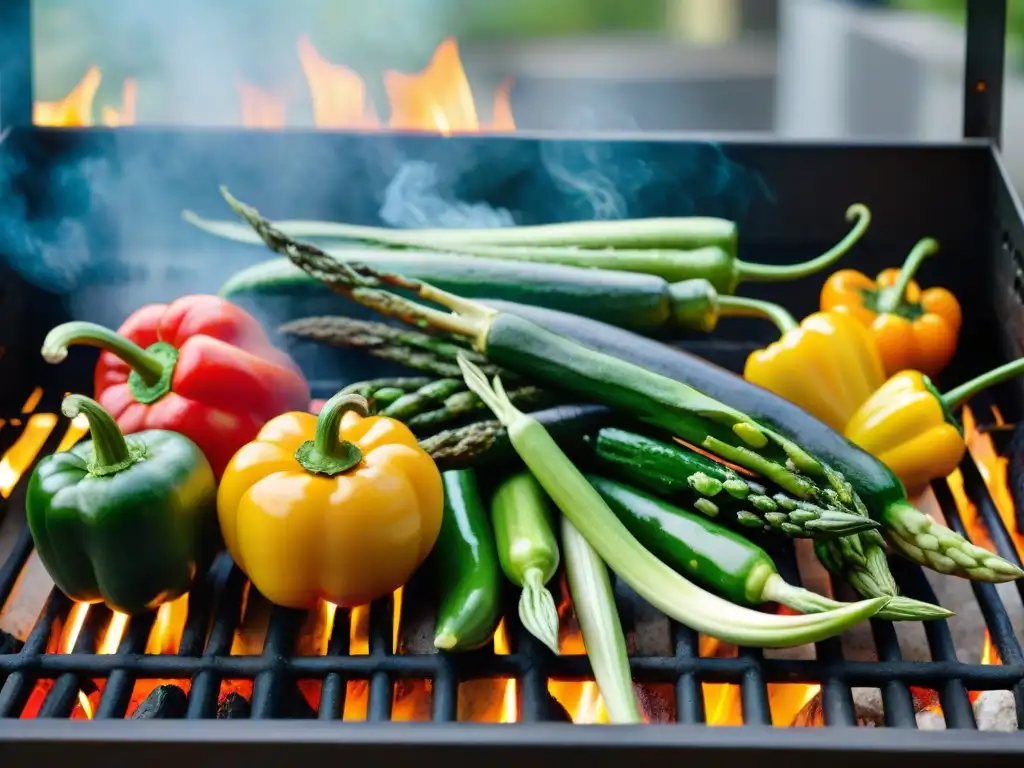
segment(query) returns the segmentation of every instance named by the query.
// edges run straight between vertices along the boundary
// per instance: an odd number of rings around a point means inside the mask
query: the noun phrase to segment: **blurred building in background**
[[[461,65],[474,95],[480,123],[532,131],[630,131],[759,132],[797,138],[834,139],[950,140],[960,136],[964,43],[964,0],[422,0],[176,0],[173,13],[160,4],[124,0],[35,0],[36,93],[41,121],[60,120],[45,105],[61,104],[78,85],[78,113],[72,118],[114,125],[134,122],[213,125],[358,127],[362,125],[407,125],[393,116],[396,89],[427,111],[422,90],[401,75],[429,70],[435,85]],[[1010,32],[1005,115],[1005,151],[1016,180],[1024,187],[1024,143],[1015,141],[1015,126],[1024,122],[1024,81],[1019,52],[1024,33],[1024,0],[1010,0]],[[429,68],[447,39],[456,53]]]

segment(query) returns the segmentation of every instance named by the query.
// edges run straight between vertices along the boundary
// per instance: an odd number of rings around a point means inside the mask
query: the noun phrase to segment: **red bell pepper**
[[[266,421],[288,411],[305,410],[310,402],[310,388],[295,363],[283,352],[274,348],[259,322],[244,310],[214,295],[190,295],[170,303],[144,306],[129,316],[116,333],[92,322],[69,322],[52,329],[44,341],[42,355],[51,364],[64,360],[71,345],[87,345],[103,349],[95,370],[95,398],[114,417],[125,435],[149,429],[172,430],[188,437],[202,449],[218,479],[236,450],[253,440]]]

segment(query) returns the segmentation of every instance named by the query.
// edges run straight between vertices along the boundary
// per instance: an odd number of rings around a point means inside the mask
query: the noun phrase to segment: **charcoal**
[[[283,716],[289,719],[316,719],[317,715],[316,711],[308,702],[296,686],[290,686],[282,708],[283,710]]]
[[[23,644],[19,639],[8,633],[0,630],[0,655],[11,654],[16,654],[21,651]]]
[[[172,684],[163,684],[152,690],[148,696],[142,701],[132,715],[130,719],[176,719],[184,717],[187,707],[187,696],[181,688]]]
[[[567,711],[555,698],[548,694],[546,698],[544,713],[544,721],[572,723],[571,717]]]
[[[1012,692],[1007,690],[992,690],[982,692],[975,701],[973,707],[978,728],[983,731],[999,731],[1012,732],[1018,729],[1015,700]]]
[[[245,719],[249,718],[251,710],[250,702],[242,695],[236,692],[232,692],[221,697],[218,703],[216,714],[216,719]]]

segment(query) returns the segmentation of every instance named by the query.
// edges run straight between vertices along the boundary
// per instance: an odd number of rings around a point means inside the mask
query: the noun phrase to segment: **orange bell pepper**
[[[764,304],[764,314],[774,321],[781,333],[780,340],[750,354],[745,363],[744,378],[792,402],[836,430],[841,431],[854,413],[885,380],[881,359],[869,332],[848,314],[836,312],[821,312],[810,315],[799,323],[780,307]]]
[[[822,289],[820,304],[822,310],[846,312],[870,329],[879,350],[887,377],[909,368],[933,377],[943,370],[955,353],[962,322],[961,308],[955,296],[947,289],[935,287],[922,291],[913,278],[924,259],[938,251],[938,243],[929,237],[917,242],[901,269],[884,269],[874,281],[858,271],[850,269],[840,270],[831,276]]]
[[[365,604],[402,586],[429,554],[439,534],[443,510],[443,487],[439,470],[405,424],[388,417],[368,416],[368,403],[359,395],[338,393],[323,406],[319,416],[300,412],[289,412],[270,420],[253,440],[237,451],[225,470],[217,497],[218,515],[225,544],[234,561],[268,600],[284,607],[310,610],[320,599],[348,607]]]

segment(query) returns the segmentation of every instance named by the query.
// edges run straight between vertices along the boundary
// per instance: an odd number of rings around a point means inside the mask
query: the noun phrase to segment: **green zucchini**
[[[437,254],[378,251],[353,251],[348,258],[357,258],[377,268],[397,272],[406,277],[424,280],[437,288],[470,298],[499,299],[575,313],[639,332],[650,333],[685,329],[710,332],[722,316],[776,316],[782,308],[760,301],[719,295],[708,280],[697,278],[671,283],[652,275],[601,269]],[[330,289],[286,259],[272,259],[237,272],[222,287],[219,295],[231,300],[247,297],[283,297],[291,300],[295,317],[309,315],[309,302],[330,300]],[[345,314],[350,304],[338,296],[336,314]]]
[[[438,539],[432,552],[433,571],[440,598],[436,619],[434,644],[438,649],[451,652],[474,650],[490,642],[502,617],[502,581],[493,532],[487,512],[480,495],[474,470],[454,470],[442,474],[445,499],[443,519]]]

